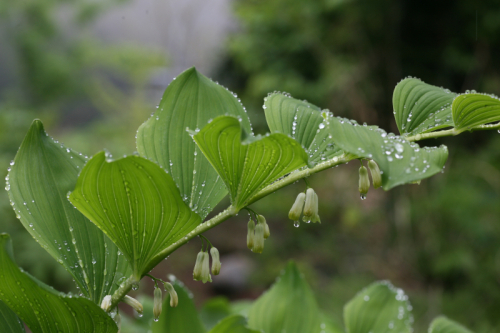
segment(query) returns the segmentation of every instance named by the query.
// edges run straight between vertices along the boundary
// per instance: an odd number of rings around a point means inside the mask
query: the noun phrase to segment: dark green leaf
[[[295,99],[286,94],[280,93],[274,93],[266,97],[264,107],[266,119],[271,133],[281,133],[290,136],[302,145],[309,156],[309,164],[313,165],[343,153],[334,143],[325,128],[324,120],[321,109],[307,102]]]
[[[203,306],[200,312],[200,317],[206,329],[210,330],[212,328],[222,319],[230,315],[231,314],[231,310],[229,302],[226,298],[222,297],[215,297],[206,302]]]
[[[476,126],[498,121],[500,121],[500,101],[497,97],[484,94],[471,93],[467,93],[458,96],[453,102],[452,107],[453,113],[453,117],[455,124],[455,128],[461,132]]]
[[[109,236],[128,259],[132,267],[135,279],[139,279],[163,259],[161,252],[169,246],[184,237],[201,222],[200,217],[189,209],[180,196],[179,191],[171,177],[155,163],[138,156],[131,156],[114,161],[106,160],[105,152],[101,152],[89,160],[81,172],[74,191],[70,195],[71,202],[86,216]]]
[[[247,322],[246,318],[240,315],[233,315],[224,319],[217,324],[209,333],[260,333],[261,331],[254,330],[247,327]]]
[[[345,151],[357,156],[372,159],[377,162],[382,172],[382,182],[384,190],[389,190],[395,186],[420,180],[431,176],[441,171],[448,156],[448,149],[444,146],[430,148],[426,147],[420,148],[417,144],[408,142],[401,137],[395,136],[392,134],[387,135],[385,131],[375,126],[361,126],[353,121],[330,116],[328,119],[328,128],[336,144]]]
[[[8,305],[28,326],[35,333],[64,333],[68,332],[77,333],[112,333],[117,332],[117,328],[112,319],[103,310],[88,299],[62,294],[21,271],[14,262],[12,256],[12,247],[10,236],[0,233],[0,265],[2,269],[0,273],[0,299]]]
[[[445,89],[427,84],[416,78],[406,78],[396,85],[393,95],[393,103],[395,119],[399,130],[401,134],[409,133],[413,135],[421,133],[430,132],[447,127],[454,127],[451,111],[451,104],[457,95]]]
[[[248,137],[246,141],[241,142],[242,133],[240,123],[236,118],[228,116],[222,116],[215,119],[193,137],[203,153],[217,171],[229,190],[233,206],[238,210],[246,206],[251,198],[260,190],[274,181],[290,172],[306,165],[307,161],[307,154],[296,141],[283,134],[278,133],[263,137]]]
[[[180,74],[167,88],[157,110],[152,117],[140,126],[137,135],[137,147],[140,154],[156,162],[170,173],[180,189],[181,196],[188,205],[204,219],[206,216],[227,193],[222,181],[205,157],[201,153],[186,130],[186,128],[193,130],[203,128],[210,120],[222,115],[232,115],[240,119],[244,131],[251,133],[250,121],[244,109],[237,98],[225,88],[213,82],[198,72],[194,67]]]
[[[472,333],[472,331],[457,323],[443,316],[442,316],[435,318],[430,325],[428,333]]]
[[[82,293],[98,304],[105,295],[113,293],[118,286],[117,281],[125,274],[129,274],[127,260],[118,254],[118,249],[108,237],[67,201],[67,193],[74,188],[78,175],[86,160],[82,155],[66,147],[47,136],[40,121],[35,120],[22,143],[9,173],[7,187],[14,210],[24,226],[39,243],[45,249],[72,274]]]
[[[369,286],[357,294],[344,308],[344,320],[347,333],[364,333],[368,332],[377,333],[387,333],[392,332],[405,333],[409,333],[413,332],[412,326],[413,318],[411,312],[412,308],[403,290],[396,288],[386,281],[373,283]]]
[[[18,317],[4,302],[0,301],[0,326],[3,332],[10,333],[25,333],[24,325],[23,324]]]
[[[249,325],[251,328],[263,330],[264,332],[311,333],[319,333],[321,329],[321,323],[319,310],[311,289],[306,282],[294,263],[290,262],[281,276],[277,278],[277,282],[271,287],[271,289],[254,302],[248,313]]]
[[[153,322],[152,329],[153,333],[181,332],[184,333],[204,333],[206,332],[200,319],[192,299],[192,295],[180,282],[176,282],[173,284],[178,296],[178,306],[174,308],[170,307],[170,300],[169,296],[166,297],[163,304],[163,309],[158,322]]]

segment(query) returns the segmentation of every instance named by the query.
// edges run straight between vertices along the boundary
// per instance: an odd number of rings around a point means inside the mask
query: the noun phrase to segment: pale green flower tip
[[[370,183],[367,169],[363,166],[361,166],[359,170],[359,191],[363,197],[368,192],[370,185]]]
[[[294,220],[292,221],[297,221],[299,220],[302,213],[302,211],[304,207],[304,203],[306,198],[306,194],[302,192],[298,194],[296,199],[290,211],[289,212],[289,219]]]
[[[143,305],[137,300],[127,295],[125,295],[125,296],[123,299],[124,303],[125,303],[132,307],[137,313],[142,314],[143,312]]]
[[[153,310],[154,320],[157,321],[162,311],[162,292],[160,288],[155,288],[154,291],[154,303]]]
[[[209,260],[209,256],[208,252],[203,252],[203,258],[201,272],[201,279],[203,283],[209,282],[213,282],[212,281],[210,273]]]
[[[375,161],[371,160],[368,163],[368,167],[369,167],[372,178],[372,180],[374,188],[378,188],[382,186],[382,182],[381,173],[379,167]]]
[[[264,248],[264,240],[265,240],[264,236],[265,228],[263,224],[257,224],[256,228],[255,229],[255,234],[254,245],[252,249],[253,252],[258,253],[262,253]]]
[[[203,253],[205,252],[201,251],[200,251],[197,256],[196,262],[195,265],[193,272],[193,279],[197,281],[200,281],[202,278],[202,265],[204,256]]]
[[[104,311],[108,312],[111,306],[112,300],[112,296],[110,295],[106,295],[103,299],[101,303],[101,307]]]
[[[253,220],[251,218],[249,222],[248,221],[247,238],[247,246],[249,249],[253,249],[254,243],[254,236],[255,224]]]
[[[176,307],[178,304],[178,296],[173,285],[167,282],[164,282],[164,286],[166,291],[169,293],[170,297],[170,306],[172,307]]]
[[[268,225],[264,216],[262,215],[257,215],[258,224],[259,223],[264,225],[264,238],[267,239],[270,235],[270,229]]]
[[[221,265],[219,252],[217,248],[213,247],[212,247],[210,251],[210,252],[212,259],[212,267],[211,271],[213,275],[217,275],[220,273]]]

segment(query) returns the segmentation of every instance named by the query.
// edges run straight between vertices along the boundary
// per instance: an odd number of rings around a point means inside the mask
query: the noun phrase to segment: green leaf
[[[260,333],[261,331],[254,330],[247,327],[247,322],[246,318],[240,315],[233,315],[224,319],[217,324],[209,333]]]
[[[178,186],[182,197],[189,206],[204,219],[207,215],[226,195],[227,191],[218,175],[187,133],[186,128],[193,130],[203,128],[210,120],[222,115],[232,115],[240,119],[244,131],[251,134],[251,125],[245,110],[237,98],[228,90],[199,73],[194,67],[180,74],[167,88],[157,110],[150,119],[140,126],[137,135],[137,149],[141,155],[155,161],[169,172]]]
[[[403,290],[395,288],[393,285],[386,281],[381,281],[372,284],[360,292],[350,301],[346,305],[344,309],[344,320],[347,333],[364,333],[368,332],[377,333],[387,333],[392,332],[405,333],[409,333],[413,332],[411,325],[413,321],[413,317],[411,313],[412,308]]]
[[[309,165],[314,165],[323,161],[342,154],[343,152],[336,146],[325,128],[324,119],[322,115],[322,110],[316,106],[301,100],[297,100],[286,94],[280,93],[273,93],[265,98],[264,109],[267,122],[270,129],[271,133],[281,133],[290,136],[302,145],[306,151],[309,157]]]
[[[417,181],[431,176],[441,171],[448,156],[448,151],[446,146],[435,147],[431,148],[426,147],[421,148],[415,143],[411,143],[398,136],[391,133],[389,135],[384,131],[376,126],[360,126],[355,121],[329,116],[327,126],[336,144],[344,150],[344,151],[360,157],[372,159],[377,162],[382,172],[382,182],[384,190],[388,190],[398,185]]]
[[[178,332],[187,333],[204,333],[206,332],[196,310],[195,305],[194,305],[191,292],[186,289],[179,281],[175,281],[173,284],[178,296],[178,306],[174,308],[170,307],[170,300],[169,296],[166,297],[163,304],[163,309],[158,322],[154,322],[152,325],[152,332],[155,333]]]
[[[453,119],[455,123],[455,127],[460,133],[473,127],[493,122],[500,121],[500,101],[498,97],[491,95],[472,93],[466,93],[455,98],[452,105],[453,115]]]
[[[5,332],[14,333],[25,333],[24,325],[23,324],[18,317],[4,302],[0,301],[0,326]]]
[[[62,294],[21,271],[13,261],[11,240],[9,235],[0,233],[0,265],[2,269],[0,273],[0,299],[8,305],[28,326],[33,333],[63,333],[67,332],[82,333],[117,333],[117,327],[111,318],[103,310],[88,299]]]
[[[472,333],[472,331],[457,323],[443,316],[442,316],[435,318],[430,325],[428,333]]]
[[[24,226],[37,241],[45,249],[70,272],[83,294],[99,304],[104,296],[113,293],[118,287],[117,281],[125,274],[129,274],[129,268],[125,258],[119,255],[118,249],[109,238],[71,205],[67,198],[67,193],[74,188],[78,175],[86,160],[81,154],[65,147],[46,135],[41,121],[35,119],[20,147],[8,176],[7,187],[12,205],[18,217]]]
[[[290,172],[306,165],[307,161],[307,154],[296,141],[283,134],[278,133],[263,137],[249,137],[243,142],[241,141],[242,131],[238,119],[230,116],[222,116],[215,119],[193,137],[203,153],[217,171],[229,190],[233,206],[238,210],[246,206],[251,198],[260,190],[274,181]]]
[[[182,199],[172,177],[155,163],[138,156],[129,156],[115,161],[107,160],[104,152],[100,152],[90,159],[81,172],[74,190],[70,196],[71,202],[86,216],[100,228],[114,242],[127,258],[132,266],[134,277],[138,280],[161,261],[165,257],[160,253],[169,246],[179,240],[201,223],[200,217],[189,209]]]
[[[210,330],[212,328],[221,320],[231,314],[231,310],[229,302],[225,297],[214,297],[206,302],[203,306],[200,312],[200,317],[206,329]]]
[[[251,328],[263,330],[264,332],[311,333],[319,333],[321,325],[319,310],[311,289],[306,282],[294,263],[290,262],[270,290],[264,294],[254,302],[248,313],[249,325]]]
[[[454,127],[451,111],[451,105],[457,94],[450,92],[449,90],[427,84],[416,78],[406,78],[398,83],[393,94],[393,103],[395,119],[399,130],[401,134],[416,134],[430,132],[447,127]]]

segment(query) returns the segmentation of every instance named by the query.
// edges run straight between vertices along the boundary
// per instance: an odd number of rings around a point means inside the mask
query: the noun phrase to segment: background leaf
[[[247,327],[247,322],[246,318],[240,315],[233,315],[224,319],[217,324],[209,333],[260,333],[261,331],[254,330]]]
[[[73,332],[78,333],[112,333],[117,332],[117,328],[112,319],[103,310],[88,299],[64,295],[21,271],[14,262],[12,256],[12,246],[10,236],[6,234],[0,234],[0,265],[2,269],[0,273],[0,300],[4,301],[28,326],[35,333]]]
[[[447,127],[454,127],[451,111],[451,105],[457,94],[453,93],[446,89],[427,84],[416,78],[406,78],[399,82],[396,86],[393,93],[393,98],[394,116],[399,130],[401,134],[416,134],[435,131],[435,130]]]
[[[173,284],[178,296],[178,306],[174,308],[170,307],[170,300],[169,296],[166,297],[163,304],[163,309],[158,322],[153,322],[152,327],[153,333],[179,332],[186,333],[204,333],[206,332],[200,319],[192,299],[192,295],[179,281],[175,281]]]
[[[46,135],[41,121],[35,119],[20,147],[8,176],[7,187],[13,208],[23,225],[40,244],[45,249],[70,272],[83,294],[99,304],[103,297],[114,292],[118,286],[117,281],[125,274],[129,274],[128,264],[123,256],[119,255],[118,249],[107,236],[71,205],[67,198],[67,193],[74,188],[78,175],[86,160],[81,154],[65,147]]]
[[[229,301],[224,297],[214,297],[205,303],[200,311],[200,317],[206,329],[209,330],[215,326],[219,321],[231,314],[231,310]]]
[[[227,191],[218,175],[187,133],[186,128],[193,130],[203,128],[210,120],[222,115],[232,115],[241,120],[241,125],[245,132],[251,133],[251,125],[245,110],[237,98],[225,88],[212,81],[198,72],[194,67],[180,74],[167,88],[157,110],[150,119],[140,126],[137,135],[137,149],[141,155],[155,161],[169,172],[178,186],[183,199],[203,220],[207,215],[227,193]]]
[[[448,156],[448,149],[444,146],[429,148],[428,147],[420,148],[416,143],[410,143],[402,138],[391,134],[387,135],[385,131],[375,126],[360,126],[356,122],[345,119],[329,116],[327,125],[335,143],[345,151],[357,156],[372,159],[377,162],[382,172],[382,179],[383,187],[386,191],[398,185],[417,181],[429,177],[441,171]]]
[[[435,318],[430,325],[428,333],[472,333],[470,330],[459,324],[443,316],[442,316]]]
[[[319,310],[315,299],[313,293],[294,263],[290,262],[270,290],[265,293],[255,301],[248,313],[249,325],[251,328],[263,330],[264,332],[311,333],[319,333],[321,325]]]
[[[344,309],[344,320],[347,333],[364,333],[368,332],[377,333],[395,332],[402,333],[409,333],[413,332],[411,325],[413,321],[413,317],[411,313],[412,308],[403,290],[396,288],[386,281],[381,281],[372,284],[360,292],[350,301],[346,305]]]
[[[334,143],[325,128],[324,119],[320,108],[307,102],[295,99],[287,94],[281,93],[274,93],[269,95],[265,98],[264,109],[267,123],[270,129],[271,133],[280,133],[285,134],[291,137],[301,144],[306,151],[309,157],[309,164],[313,165],[343,153]]]
[[[263,137],[248,137],[246,142],[241,142],[242,133],[240,123],[236,118],[228,116],[222,116],[215,119],[193,137],[201,150],[217,171],[230,191],[231,200],[236,209],[240,209],[246,206],[251,198],[261,189],[286,174],[306,165],[307,161],[307,154],[296,141],[283,134],[278,133]]]
[[[9,333],[25,333],[24,325],[19,318],[4,302],[0,301],[0,326],[4,332]]]
[[[179,191],[171,177],[155,163],[138,156],[131,156],[114,161],[107,161],[103,151],[89,160],[81,172],[74,191],[70,195],[71,202],[86,216],[100,228],[113,240],[128,259],[133,269],[135,278],[139,279],[163,259],[160,255],[161,251],[181,238],[200,224],[200,217],[189,209],[180,196]]]
[[[483,94],[471,93],[467,93],[458,96],[453,102],[452,107],[455,126],[456,130],[464,131],[473,127],[493,122],[500,121],[500,101],[497,96]]]

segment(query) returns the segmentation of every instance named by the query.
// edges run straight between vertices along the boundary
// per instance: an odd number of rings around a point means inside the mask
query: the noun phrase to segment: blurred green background
[[[151,115],[170,79],[192,65],[238,94],[247,108],[257,134],[267,131],[261,106],[266,93],[279,89],[340,115],[397,132],[392,113],[392,91],[399,80],[410,75],[459,93],[471,89],[500,95],[500,5],[497,1],[361,0],[222,0],[207,4],[201,1],[149,1],[24,0],[0,3],[0,167],[3,177],[33,118],[41,118],[52,137],[89,156],[106,147],[115,157],[135,152],[135,129]],[[416,332],[425,332],[429,323],[437,314],[444,314],[478,332],[500,332],[500,135],[496,132],[475,132],[449,138],[420,142],[424,145],[448,144],[450,154],[445,171],[417,185],[401,186],[389,192],[371,189],[365,202],[358,199],[356,162],[312,176],[309,181],[319,195],[322,224],[293,226],[286,216],[303,183],[295,184],[256,203],[253,208],[267,218],[272,234],[262,255],[255,255],[245,248],[247,214],[241,214],[205,234],[221,250],[222,274],[206,285],[192,281],[192,268],[201,243],[194,239],[153,270],[160,278],[173,273],[193,291],[198,305],[218,294],[234,300],[256,297],[270,285],[289,259],[296,259],[316,293],[321,308],[333,319],[341,324],[342,307],[357,291],[377,279],[388,279],[407,292],[413,304]],[[61,291],[75,291],[69,274],[39,247],[15,217],[5,191],[0,192],[0,231],[12,234],[17,261],[26,270]],[[152,295],[152,284],[146,280],[138,293]]]

